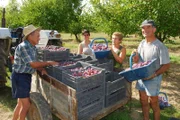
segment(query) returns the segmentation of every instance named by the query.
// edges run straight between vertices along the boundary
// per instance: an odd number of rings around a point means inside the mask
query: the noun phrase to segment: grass
[[[115,111],[102,119],[103,120],[138,120],[142,119],[142,116],[141,111],[137,111],[141,109],[141,106],[138,99],[132,99],[132,102],[127,104],[121,108]],[[9,79],[6,85],[7,85],[4,89],[0,89],[0,107],[5,109],[8,111],[13,111],[13,108],[14,110],[16,104],[16,100],[11,98],[11,88],[10,81]],[[180,64],[180,55],[178,51],[178,49],[180,45],[180,40],[177,40],[176,39],[175,44],[166,43],[166,45],[170,50],[170,54],[171,62],[175,64]],[[128,59],[130,55],[132,50],[137,48],[137,47],[139,43],[142,39],[140,38],[136,38],[130,37],[128,38],[124,38],[123,43],[125,46],[127,50],[127,59]],[[68,33],[64,33],[60,36],[62,36],[64,45],[66,48],[70,48],[71,52],[77,52],[78,45],[79,44],[73,41],[75,38],[69,34]],[[176,108],[176,106],[172,106],[160,111],[161,112],[161,120],[168,120],[170,115],[178,118],[180,118],[180,108]],[[106,34],[102,33],[91,33],[91,38],[101,37],[105,37],[108,41],[110,44],[111,42]],[[153,120],[152,110],[150,113],[151,120]],[[54,116],[53,118],[54,120],[58,120],[58,118]],[[9,77],[11,73],[9,71],[8,73]]]

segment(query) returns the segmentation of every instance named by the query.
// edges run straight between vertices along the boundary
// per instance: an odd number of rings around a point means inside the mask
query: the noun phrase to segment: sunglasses
[[[84,34],[84,36],[89,36],[89,34]]]

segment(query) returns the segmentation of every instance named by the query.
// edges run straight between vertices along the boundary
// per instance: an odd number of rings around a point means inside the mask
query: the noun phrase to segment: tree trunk
[[[78,34],[74,34],[76,39],[77,40],[75,41],[80,43],[81,41],[78,36]]]

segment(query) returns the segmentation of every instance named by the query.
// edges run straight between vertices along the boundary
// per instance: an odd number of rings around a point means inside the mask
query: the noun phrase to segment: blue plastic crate
[[[156,70],[157,69],[156,66],[157,59],[153,59],[150,64],[143,66],[142,67],[133,69],[132,66],[132,57],[134,56],[131,56],[130,59],[130,70],[125,70],[119,73],[121,75],[125,77],[125,79],[126,79],[131,82],[137,80],[146,78],[152,75]]]
[[[95,40],[104,40],[106,45],[107,45],[108,48],[108,43],[106,39],[104,38],[94,38],[91,42],[89,46],[95,55],[97,59],[101,59],[107,57],[109,54],[110,50],[109,49],[101,51],[94,51],[92,48],[93,45]]]

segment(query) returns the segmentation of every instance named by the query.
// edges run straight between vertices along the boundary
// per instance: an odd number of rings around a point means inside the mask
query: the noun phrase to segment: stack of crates
[[[90,64],[83,62],[77,62],[77,64],[71,66],[70,65],[68,69],[62,71],[62,82],[76,90],[76,94],[78,109],[78,119],[81,120],[81,119],[86,120],[92,115],[101,110],[104,108],[104,104],[105,86],[105,70],[101,68],[95,67]],[[89,66],[96,70],[101,71],[99,73],[88,77],[75,77],[70,73],[73,73],[69,70],[72,69],[79,67],[89,67]]]
[[[63,51],[56,51],[42,50],[39,49],[37,52],[37,57],[38,61],[57,61],[70,59],[69,58],[70,51],[71,50],[67,49]]]
[[[105,91],[105,107],[108,107],[115,104],[116,103],[122,100],[126,97],[126,79],[120,75],[116,72],[110,72],[106,74]]]
[[[69,68],[69,66],[74,65],[72,64],[65,66],[50,66],[45,68],[49,76],[50,76],[60,81],[62,81],[62,71]],[[66,63],[66,62],[70,62],[74,63],[79,61],[83,61],[83,62],[95,60],[92,56],[82,55],[70,54],[69,60],[65,60],[57,61],[61,64]]]
[[[68,63],[70,64],[68,65],[62,66],[58,65],[54,66],[50,66],[45,68],[49,76],[50,76],[58,80],[58,81],[62,81],[62,71],[72,65],[76,63],[78,61],[74,60],[61,60],[63,61],[58,61],[60,65],[61,63],[62,65]]]

